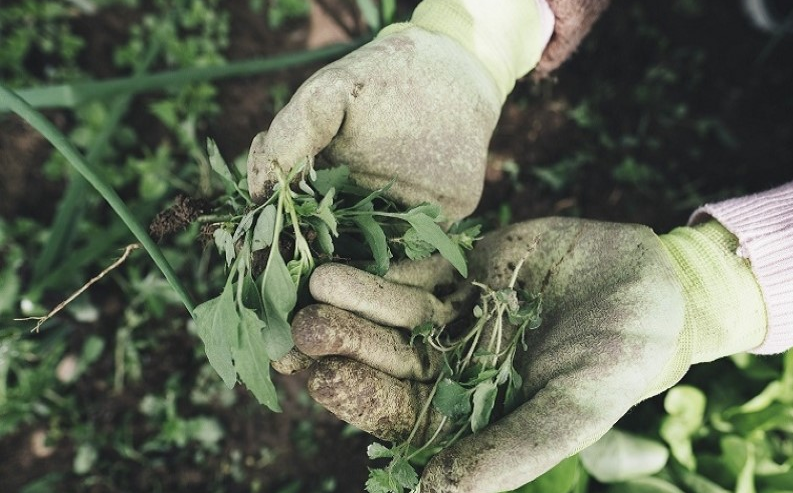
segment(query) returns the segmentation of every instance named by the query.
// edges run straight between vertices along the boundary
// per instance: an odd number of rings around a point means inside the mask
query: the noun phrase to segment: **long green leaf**
[[[224,65],[205,67],[194,67],[148,75],[62,85],[23,89],[19,91],[19,96],[35,108],[73,108],[91,100],[102,99],[123,94],[134,94],[194,83],[233,77],[255,75],[342,56],[372,39],[368,36],[349,43],[284,55],[228,63]],[[0,112],[9,110],[15,111],[9,101],[0,97]]]
[[[184,305],[192,315],[194,306],[186,290],[159,248],[140,224],[117,193],[108,185],[62,133],[46,118],[13,92],[0,85],[0,108],[4,105],[10,109],[43,135],[53,146],[61,152],[70,164],[95,188],[122,220],[150,255],[169,283],[177,293]]]
[[[467,264],[465,258],[460,249],[443,231],[430,217],[423,213],[409,214],[405,218],[415,229],[418,234],[419,238],[434,246],[444,258],[445,258],[458,270],[463,277],[467,277]]]

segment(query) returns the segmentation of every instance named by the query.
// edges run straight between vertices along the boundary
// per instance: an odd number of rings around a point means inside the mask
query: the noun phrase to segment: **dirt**
[[[698,201],[757,191],[790,180],[793,175],[793,94],[791,90],[793,47],[790,37],[783,39],[763,58],[772,40],[749,26],[737,2],[697,2],[704,9],[699,14],[681,13],[683,2],[656,2],[641,8],[628,2],[614,2],[575,57],[552,78],[538,85],[528,79],[520,82],[506,104],[491,146],[493,155],[482,203],[476,214],[497,218],[497,204],[508,203],[513,221],[549,215],[579,215],[590,218],[645,223],[662,232],[683,223]],[[241,387],[237,392],[238,403],[232,408],[214,407],[213,412],[227,431],[220,456],[230,457],[234,449],[242,453],[241,466],[248,477],[258,481],[262,491],[275,492],[297,480],[304,481],[299,491],[320,491],[324,478],[336,478],[338,492],[359,492],[367,474],[365,448],[370,439],[363,434],[348,434],[345,426],[328,413],[304,401],[304,376],[277,377],[276,385],[283,390],[283,414],[265,413]],[[63,473],[59,485],[63,491],[113,492],[120,483],[135,491],[250,490],[250,485],[233,482],[229,462],[195,461],[200,451],[190,445],[172,457],[165,453],[152,465],[122,456],[106,443],[100,450],[116,468],[101,474],[107,480],[86,488],[81,478],[71,474],[74,451],[67,442],[47,457],[36,457],[30,439],[38,429],[27,426],[1,442],[0,476],[4,491],[18,491],[21,486],[50,473]],[[144,415],[130,412],[147,392],[162,392],[163,382],[175,374],[189,387],[197,371],[183,349],[194,347],[192,335],[167,328],[148,328],[162,333],[152,357],[147,362],[147,379],[117,395],[99,384],[112,369],[110,361],[92,370],[75,389],[73,397],[90,416],[95,429],[110,436],[125,427],[133,429],[135,444],[158,432],[149,428]],[[42,138],[11,116],[0,121],[0,217],[27,215],[41,220],[52,217],[63,184],[45,179],[42,169],[50,148]],[[218,83],[221,114],[202,131],[215,138],[224,156],[244,153],[254,134],[266,128],[279,106],[271,89],[283,86],[293,92],[321,63],[275,74]],[[247,2],[229,2],[232,18],[230,59],[242,59],[304,48],[310,33],[306,26],[295,22],[279,32],[271,32],[263,19],[247,10]],[[129,22],[124,12],[108,12],[101,22],[81,24],[81,34],[94,41],[84,60],[92,74],[111,77],[108,47]],[[651,122],[647,133],[663,145],[622,141],[615,150],[601,146],[594,131],[579,126],[570,115],[581,103],[592,99],[597,94],[595,108],[616,139],[634,135],[644,122]],[[590,149],[591,157],[573,173],[571,183],[557,190],[539,180],[532,170],[552,166],[569,157],[570,149]],[[647,71],[655,66],[671,70],[677,79],[664,85],[665,99],[648,108],[635,102],[637,88],[647,87]],[[640,186],[614,177],[613,168],[627,155],[648,166],[657,177]],[[128,123],[143,131],[142,142],[155,143],[162,128],[147,111],[144,96],[133,107]],[[165,234],[202,207],[183,202],[178,211],[169,212],[156,232]],[[671,107],[685,103],[688,117],[669,122],[659,117]],[[701,139],[687,121],[713,121],[716,128]],[[503,163],[515,161],[519,178],[513,181]],[[49,115],[62,127],[68,126],[68,117],[58,112]],[[102,322],[113,328],[119,310]],[[401,9],[408,10],[413,3],[401,2]],[[704,61],[697,62],[697,51],[704,53]],[[195,412],[186,402],[179,409]],[[268,450],[267,460],[262,460],[261,450]]]

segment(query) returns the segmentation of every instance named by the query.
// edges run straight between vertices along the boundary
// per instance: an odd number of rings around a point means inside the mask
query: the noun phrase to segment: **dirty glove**
[[[286,170],[321,153],[325,162],[349,165],[351,179],[364,188],[377,189],[396,179],[388,195],[407,206],[427,201],[441,204],[448,219],[457,219],[472,213],[482,192],[487,148],[504,100],[516,81],[536,64],[551,32],[540,28],[540,15],[552,16],[546,5],[533,0],[425,0],[416,9],[410,23],[394,24],[382,30],[374,41],[318,71],[300,87],[289,103],[276,115],[267,133],[258,134],[251,146],[248,163],[248,182],[253,198],[261,201],[276,178],[275,166]]]
[[[506,287],[518,261],[530,252],[517,278],[520,287],[543,296],[542,326],[527,334],[528,351],[518,351],[515,367],[524,380],[519,392],[520,406],[506,416],[438,453],[428,464],[421,479],[421,492],[491,493],[514,489],[542,474],[557,463],[593,443],[635,404],[674,385],[692,364],[751,349],[763,342],[766,326],[763,297],[746,262],[735,255],[736,239],[714,220],[700,226],[680,228],[659,238],[648,227],[564,218],[545,218],[507,227],[483,238],[469,257],[471,277],[496,289]],[[451,280],[452,270],[436,258],[397,267],[388,280],[346,266],[330,264],[318,268],[310,281],[311,293],[322,304],[309,306],[297,314],[292,325],[296,346],[316,360],[310,370],[309,393],[321,404],[348,422],[387,440],[403,438],[412,427],[440,366],[440,357],[422,345],[409,345],[408,330],[428,319],[439,325],[453,319],[460,306],[459,299],[438,299],[430,293],[435,285]],[[434,430],[439,416],[431,416],[419,431]]]

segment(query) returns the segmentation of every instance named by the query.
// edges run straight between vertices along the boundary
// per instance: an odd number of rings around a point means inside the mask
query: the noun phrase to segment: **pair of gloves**
[[[750,349],[762,343],[766,330],[765,307],[760,289],[746,261],[736,256],[737,239],[714,220],[659,236],[645,226],[562,218],[543,218],[505,227],[479,240],[469,257],[469,280],[455,279],[452,267],[440,257],[394,265],[384,279],[341,264],[319,266],[309,282],[316,303],[297,313],[292,324],[296,348],[311,360],[309,390],[314,399],[344,420],[383,439],[403,438],[412,427],[440,369],[440,357],[430,348],[409,343],[411,329],[425,321],[443,325],[458,316],[457,303],[432,294],[436,285],[477,281],[496,289],[507,287],[516,264],[527,257],[516,279],[527,292],[543,294],[543,323],[527,337],[528,351],[518,351],[515,366],[523,380],[517,409],[479,432],[462,439],[433,458],[422,473],[422,492],[485,493],[516,489],[597,440],[635,404],[674,385],[692,365]],[[390,25],[372,42],[312,75],[273,121],[269,131],[254,138],[249,157],[249,186],[255,198],[274,180],[274,167],[287,168],[319,154],[325,161],[349,165],[353,181],[374,190],[396,178],[390,197],[407,205],[428,201],[442,204],[448,218],[463,218],[474,210],[482,190],[487,148],[503,102],[517,79],[536,66],[535,73],[552,71],[570,54],[604,8],[605,0],[425,0],[416,10],[410,23]],[[306,359],[293,357],[275,366],[285,372]]]

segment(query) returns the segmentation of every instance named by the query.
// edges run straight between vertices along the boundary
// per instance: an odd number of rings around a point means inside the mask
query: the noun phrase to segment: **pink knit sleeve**
[[[793,182],[780,187],[756,194],[705,205],[694,212],[688,224],[694,224],[712,218],[718,220],[723,226],[737,237],[739,242],[738,255],[749,260],[753,272],[760,286],[766,304],[768,331],[765,341],[751,352],[758,354],[770,354],[779,353],[793,347]]]

